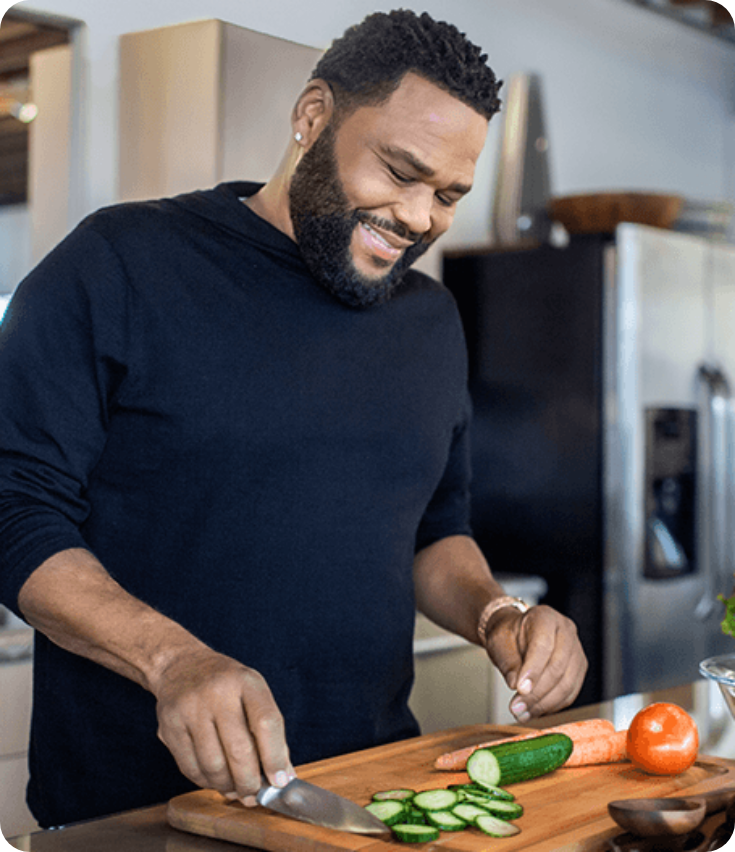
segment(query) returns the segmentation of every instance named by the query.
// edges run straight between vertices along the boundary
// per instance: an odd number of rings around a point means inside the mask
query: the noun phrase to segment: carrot
[[[577,751],[577,760],[585,760],[584,754],[594,751],[590,748],[599,740],[609,739],[618,734],[615,730],[613,723],[604,719],[592,719],[569,723],[508,738],[486,742],[444,754],[438,757],[435,762],[435,768],[443,770],[458,771],[462,770],[466,765],[467,758],[477,749],[504,742],[518,741],[549,733],[564,733],[572,739],[574,746],[572,755],[565,765],[570,765]],[[608,753],[612,756],[620,754],[619,743],[616,750],[610,749]],[[623,750],[623,757],[615,757],[616,761],[626,758]],[[581,762],[574,765],[586,765]]]
[[[616,763],[626,761],[628,757],[626,748],[627,730],[621,730],[599,736],[585,737],[581,738],[579,742],[574,742],[572,754],[565,763],[564,767],[584,766],[597,764]]]

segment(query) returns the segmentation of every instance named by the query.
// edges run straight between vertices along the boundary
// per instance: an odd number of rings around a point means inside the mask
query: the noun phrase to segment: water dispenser
[[[646,453],[645,476],[646,545],[643,575],[649,579],[663,579],[695,572],[695,520],[696,438],[696,411],[688,409],[650,408],[646,410]]]

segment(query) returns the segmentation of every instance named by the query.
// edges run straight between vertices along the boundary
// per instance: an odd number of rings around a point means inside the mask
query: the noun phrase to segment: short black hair
[[[427,13],[417,14],[409,10],[398,9],[387,13],[372,13],[360,23],[351,27],[339,38],[334,41],[315,67],[310,79],[321,78],[329,84],[334,94],[337,113],[341,119],[358,107],[381,104],[397,89],[406,73],[415,72],[453,95],[489,120],[501,108],[498,92],[502,84],[487,63],[488,57],[452,24],[436,21]]]

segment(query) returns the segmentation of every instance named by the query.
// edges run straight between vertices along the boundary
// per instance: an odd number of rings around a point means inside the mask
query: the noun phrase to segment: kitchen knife
[[[355,833],[387,836],[391,834],[390,829],[380,820],[362,807],[351,801],[322,788],[296,778],[282,788],[270,786],[266,779],[256,797],[259,805],[294,819],[329,828]]]

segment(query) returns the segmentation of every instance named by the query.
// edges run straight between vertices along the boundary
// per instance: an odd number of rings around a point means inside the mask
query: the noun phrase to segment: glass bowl
[[[699,672],[708,679],[717,683],[731,714],[735,719],[735,653],[713,656],[699,663]]]

